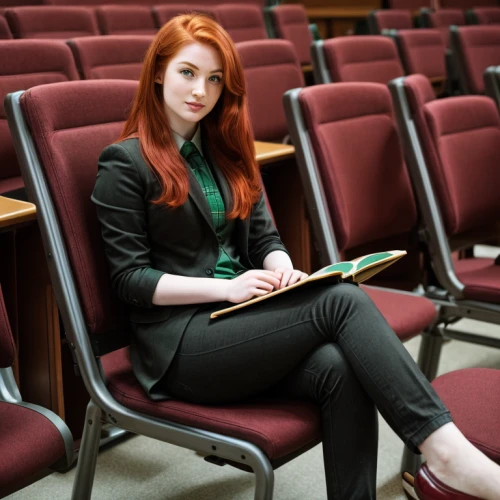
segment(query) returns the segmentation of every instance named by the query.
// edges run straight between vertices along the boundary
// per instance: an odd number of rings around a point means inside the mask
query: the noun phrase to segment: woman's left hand
[[[279,273],[281,276],[280,282],[279,289],[282,289],[288,286],[296,283],[308,277],[308,274],[302,272],[302,271],[296,269],[292,269],[281,267],[279,267],[274,270],[275,273]]]

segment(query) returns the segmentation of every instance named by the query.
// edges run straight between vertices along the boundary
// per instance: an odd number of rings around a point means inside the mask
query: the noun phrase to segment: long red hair
[[[161,28],[147,51],[140,78],[138,91],[119,141],[138,136],[142,154],[162,186],[162,193],[155,203],[166,204],[171,207],[178,207],[186,201],[189,189],[188,173],[176,145],[164,110],[162,85],[155,82],[156,75],[164,72],[169,62],[184,45],[195,42],[209,45],[217,50],[222,60],[224,88],[214,108],[201,122],[203,138],[209,145],[215,161],[227,180],[231,190],[233,201],[231,209],[227,215],[228,219],[245,218],[250,215],[253,204],[259,200],[261,190],[259,171],[255,158],[253,135],[250,123],[243,70],[239,56],[230,37],[213,19],[201,14],[187,14],[173,18]]]

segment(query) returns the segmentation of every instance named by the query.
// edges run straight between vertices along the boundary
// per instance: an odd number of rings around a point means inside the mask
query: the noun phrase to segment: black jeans
[[[221,304],[210,304],[200,310],[188,325],[175,358],[163,382],[168,393],[177,398],[197,403],[213,404],[237,401],[268,390],[291,397],[311,398],[321,405],[324,461],[329,499],[369,500],[375,497],[378,430],[376,408],[392,428],[413,451],[418,452],[417,446],[436,429],[451,420],[449,413],[429,383],[366,293],[355,285],[341,284],[332,286],[316,285],[297,289],[215,320],[209,320],[210,312],[221,308]]]

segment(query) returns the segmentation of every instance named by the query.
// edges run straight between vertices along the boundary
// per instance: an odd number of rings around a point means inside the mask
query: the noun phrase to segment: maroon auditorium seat
[[[413,29],[411,30],[401,30],[395,35],[401,58],[406,74],[423,74],[432,81],[438,81],[444,83],[447,77],[446,63],[445,58],[446,47],[441,34],[438,29]]]
[[[118,35],[76,38],[67,42],[73,53],[78,71],[82,79],[126,79],[139,80],[144,56],[154,36]]]
[[[192,12],[199,12],[208,15],[217,20],[216,6],[195,3],[191,4],[177,4],[164,4],[154,5],[152,9],[157,28],[161,28],[164,24],[177,15]]]
[[[399,85],[405,94],[398,94],[397,102],[400,107],[407,101],[408,115],[399,114],[403,138],[407,137],[408,126],[416,126],[417,137],[412,142],[404,140],[409,166],[412,170],[424,218],[423,223],[430,233],[427,240],[439,283],[451,296],[455,297],[457,306],[464,309],[457,310],[450,303],[449,314],[459,316],[472,314],[475,319],[500,323],[500,266],[495,264],[495,259],[473,257],[452,262],[451,250],[480,242],[497,236],[500,219],[500,201],[497,188],[500,182],[500,119],[494,101],[486,96],[460,96],[434,100],[429,97],[431,93],[428,81],[420,75],[413,75],[391,85]],[[430,177],[430,183],[423,191],[421,178]],[[467,301],[475,301],[474,305],[465,306]],[[424,163],[415,161],[423,155]],[[430,210],[425,207],[437,207]]]
[[[498,6],[497,0],[439,0],[440,8],[452,8],[465,10],[466,9],[470,9],[479,6],[483,7],[487,7]]]
[[[442,375],[435,379],[432,384],[443,402],[450,411],[454,422],[467,438],[475,446],[496,463],[500,464],[500,421],[498,417],[500,412],[500,370],[484,368],[469,368],[455,371]]]
[[[73,438],[65,423],[51,411],[36,405],[22,401],[11,367],[15,359],[15,348],[2,293],[0,288],[0,440],[0,494],[1,498],[39,478],[39,474],[49,468],[61,470],[67,468],[73,460]]]
[[[481,25],[494,24],[500,24],[500,7],[475,7],[471,9],[466,12],[466,17],[469,24],[477,24]]]
[[[144,5],[103,5],[96,8],[95,12],[100,31],[104,35],[152,35],[156,34],[157,30],[153,17],[151,7]]]
[[[254,133],[256,140],[282,143],[288,134],[287,124],[282,104],[282,97],[284,92],[292,88],[304,86],[304,80],[303,73],[292,43],[286,40],[271,39],[273,40],[257,40],[237,43],[236,46],[243,65],[246,82],[250,115]]]
[[[142,389],[133,374],[128,350],[118,348],[126,342],[127,319],[111,288],[100,227],[90,196],[95,182],[99,154],[105,146],[116,140],[123,126],[125,117],[137,89],[137,83],[115,80],[70,82],[36,87],[23,94],[20,100],[10,97],[10,107],[21,111],[26,123],[13,120],[12,125],[21,135],[28,134],[33,138],[35,150],[27,142],[18,145],[23,169],[29,179],[43,171],[44,185],[28,184],[33,187],[33,200],[37,204],[43,188],[50,193],[47,203],[53,205],[57,219],[52,219],[49,211],[38,214],[46,223],[40,225],[49,241],[59,235],[54,270],[58,277],[54,284],[67,335],[76,346],[79,366],[91,398],[88,409],[75,482],[75,489],[91,490],[103,419],[134,433],[215,455],[220,462],[227,461],[255,471],[257,492],[265,499],[272,495],[273,469],[316,445],[320,439],[320,422],[319,407],[307,401],[283,399],[254,399],[231,405],[205,406],[184,403],[176,400],[152,401]],[[88,336],[109,340],[107,355],[101,341],[93,343],[93,352]]]
[[[465,14],[463,10],[459,9],[441,9],[434,11],[430,9],[422,9],[421,13],[422,25],[425,27],[438,29],[441,33],[443,41],[448,48],[450,44],[450,26],[454,25],[461,26],[466,24]]]
[[[314,42],[314,52],[316,56],[313,60],[316,83],[341,82],[370,82],[387,84],[391,80],[405,74],[398,54],[396,44],[389,37],[373,35],[374,36],[351,36],[339,37],[322,41]],[[323,59],[324,67],[320,69],[320,55]]]
[[[284,99],[287,121],[295,148],[313,231],[320,255],[320,266],[339,259],[341,251],[362,256],[370,245],[372,252],[396,248],[416,249],[410,241],[417,226],[417,209],[399,143],[389,92],[386,85],[370,83],[337,83],[292,90],[286,93]],[[428,299],[394,290],[363,286],[401,340],[407,340],[431,325],[436,317],[435,307]]]
[[[78,7],[36,6],[34,7],[19,7],[6,9],[5,16],[9,24],[11,30],[15,38],[62,39],[67,39],[75,37],[100,35],[97,24],[93,11],[85,7]]]
[[[368,20],[369,30],[371,34],[376,35],[380,34],[386,30],[412,29],[413,25],[412,12],[409,10],[391,9],[389,10],[375,10],[369,13]]]
[[[289,40],[293,45],[297,54],[300,63],[304,65],[311,64],[310,48],[313,38],[309,28],[309,22],[306,10],[303,5],[295,4],[281,4],[270,8],[265,11],[271,25],[274,37]]]
[[[6,17],[0,16],[0,39],[12,39],[13,37],[8,24],[5,18]]]
[[[8,126],[3,102],[6,94],[17,90],[28,89],[33,86],[47,83],[71,80],[77,80],[78,76],[71,52],[67,46],[61,41],[37,40],[0,40],[0,47],[0,194],[21,191],[24,185],[20,174],[17,160]]]
[[[500,65],[500,26],[464,26],[451,28],[451,41],[455,65],[457,69],[462,93],[482,94],[485,90],[483,75],[487,67]]]
[[[407,10],[416,11],[423,7],[431,7],[432,0],[389,0],[388,2],[390,9],[403,9]]]
[[[234,42],[239,42],[253,40],[264,39],[268,38],[265,26],[262,9],[256,5],[248,4],[249,5],[233,4],[218,4],[216,11],[217,20],[229,34]]]

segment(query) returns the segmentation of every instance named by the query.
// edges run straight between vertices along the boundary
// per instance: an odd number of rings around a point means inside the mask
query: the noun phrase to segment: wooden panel
[[[0,228],[12,228],[17,225],[32,220],[36,219],[36,208],[34,204],[1,196],[0,197]]]

